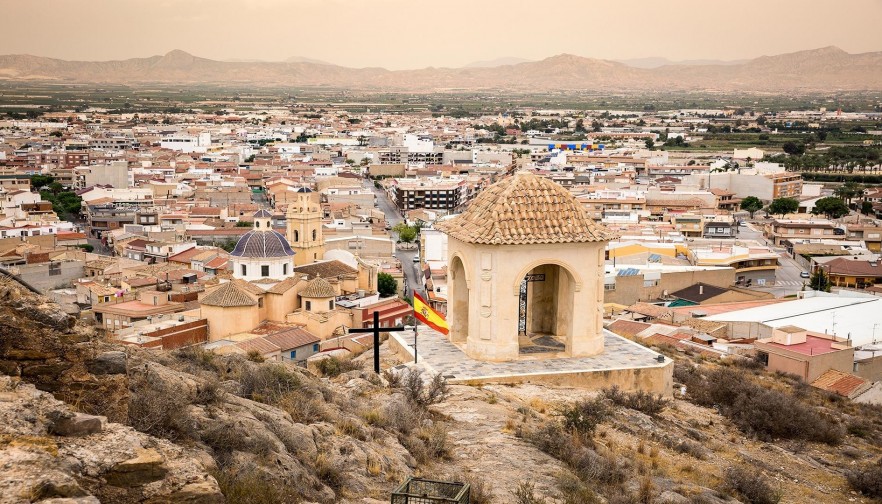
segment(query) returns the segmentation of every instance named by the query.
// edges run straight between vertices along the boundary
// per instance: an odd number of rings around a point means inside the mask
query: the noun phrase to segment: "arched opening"
[[[450,273],[448,280],[449,296],[448,294],[447,318],[450,325],[450,337],[453,342],[465,342],[468,336],[469,324],[469,289],[466,280],[465,266],[459,257],[455,256],[451,260],[449,269]]]
[[[312,232],[312,239],[314,242],[317,238],[317,230],[313,229]]]
[[[521,354],[556,353],[566,351],[568,343],[572,338],[574,301],[576,284],[575,278],[566,268],[555,264],[543,264],[533,268],[522,280],[519,298],[519,318],[518,322],[519,340],[519,350]]]
[[[299,242],[299,232],[298,230],[294,230],[294,242]]]

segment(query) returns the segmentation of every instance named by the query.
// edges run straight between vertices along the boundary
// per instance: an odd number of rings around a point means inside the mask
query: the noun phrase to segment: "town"
[[[820,420],[812,434],[763,427],[705,389],[740,368],[792,381],[794,390],[807,386],[832,402],[869,410],[882,403],[882,118],[881,106],[845,107],[835,99],[791,109],[744,104],[714,108],[658,108],[650,98],[632,108],[556,108],[523,102],[490,110],[466,109],[455,100],[421,105],[350,101],[336,104],[288,97],[282,104],[238,95],[154,106],[144,101],[112,107],[28,104],[26,86],[5,85],[3,98],[14,102],[0,122],[0,272],[30,295],[44,296],[100,339],[136,356],[168,352],[213,375],[218,358],[247,365],[282,364],[327,378],[354,375],[345,385],[371,397],[367,375],[374,355],[380,355],[384,381],[407,380],[407,369],[445,380],[412,387],[438,387],[437,402],[446,387],[464,385],[492,406],[506,386],[600,389],[604,401],[635,411],[651,425],[670,398],[690,395],[689,407],[717,407],[733,431],[741,430],[762,441],[779,438],[837,446],[844,435]],[[518,425],[505,426],[581,475],[574,449],[550,444],[564,432],[527,429],[546,408],[536,390]],[[651,439],[697,464],[709,458],[696,420],[681,442],[653,432]],[[343,477],[326,468],[308,499],[330,502],[343,500]],[[384,427],[377,412],[361,411],[362,420],[337,429],[364,441]],[[755,496],[747,483],[765,478],[729,471],[726,482],[747,502],[778,502]],[[538,503],[543,492],[524,482],[497,502]],[[277,406],[283,397],[255,382],[245,398]],[[641,440],[633,470],[650,473],[658,463]],[[401,465],[369,452],[367,471],[375,477]],[[174,440],[184,438],[182,427],[141,426],[140,431]],[[852,413],[847,435],[871,439],[869,422]],[[329,416],[293,408],[286,421],[316,424]],[[564,425],[591,437],[597,425],[571,419],[563,409]],[[690,500],[639,500],[643,502],[726,502],[706,492]],[[612,427],[606,452],[594,446],[589,452],[613,465]],[[607,495],[625,480],[623,469],[603,483]],[[412,454],[423,468],[445,451]],[[662,493],[648,476],[634,494]],[[594,502],[584,488],[563,502]],[[424,315],[447,325],[423,324],[413,316],[420,305]],[[717,371],[707,379],[694,371],[710,361]],[[381,349],[375,347],[373,328],[385,329]],[[414,434],[422,450],[429,450],[428,434]],[[321,411],[314,397],[295,399]],[[388,491],[406,474],[388,476]],[[472,480],[472,503],[476,501],[480,483]],[[634,396],[656,403],[634,407]],[[142,379],[156,372],[147,361]],[[232,483],[216,476],[226,492]],[[329,388],[322,403],[334,403]]]

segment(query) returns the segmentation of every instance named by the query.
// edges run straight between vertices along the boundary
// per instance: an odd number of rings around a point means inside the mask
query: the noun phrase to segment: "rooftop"
[[[472,202],[464,213],[436,224],[435,228],[458,240],[469,243],[496,245],[508,245],[597,242],[609,241],[615,235],[587,215],[579,201],[566,189],[550,180],[528,172],[519,172],[513,176],[505,178],[482,191]]]

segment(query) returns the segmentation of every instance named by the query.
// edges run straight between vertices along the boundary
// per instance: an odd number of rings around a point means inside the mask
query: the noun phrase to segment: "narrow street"
[[[748,226],[740,226],[738,238],[741,239],[753,240],[768,246],[779,255],[779,268],[776,272],[776,285],[769,287],[760,287],[754,286],[753,289],[772,293],[776,297],[781,297],[798,293],[802,290],[803,283],[808,283],[808,279],[801,278],[800,273],[804,270],[796,261],[789,256],[784,248],[773,244],[763,236],[759,226],[753,223],[748,223]]]
[[[417,254],[417,248],[415,247],[411,250],[403,250],[397,247],[395,257],[400,261],[405,277],[406,284],[405,289],[405,296],[411,296],[414,291],[424,295],[424,286],[422,280],[422,273],[419,263],[414,262],[414,258]],[[404,219],[383,191],[375,187],[372,180],[364,180],[364,188],[370,188],[375,194],[377,207],[383,212],[387,223],[391,227],[393,227]],[[388,232],[394,237],[395,233],[391,231]]]

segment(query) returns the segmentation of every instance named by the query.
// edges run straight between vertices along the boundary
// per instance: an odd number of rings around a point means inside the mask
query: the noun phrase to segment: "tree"
[[[799,207],[799,201],[793,198],[780,198],[773,200],[768,209],[769,213],[776,214],[783,216],[788,213],[793,213],[797,211]]]
[[[758,198],[754,196],[749,196],[743,199],[740,206],[742,210],[749,212],[751,219],[754,217],[755,212],[762,209],[763,205],[762,201]]]
[[[398,287],[397,282],[390,274],[382,272],[378,274],[377,284],[379,293],[381,297],[389,297],[397,294]]]
[[[849,208],[843,201],[843,200],[836,197],[827,197],[819,199],[816,203],[812,213],[817,214],[823,214],[829,218],[837,219],[849,213]]]
[[[863,201],[861,204],[861,213],[865,215],[869,215],[874,212],[873,211],[873,205],[871,202],[867,201]]]
[[[647,138],[645,141],[645,144],[646,148],[652,150],[654,146],[654,142],[651,138]]]
[[[818,268],[812,276],[809,285],[812,290],[817,290],[826,292],[830,292],[831,288],[829,277],[823,270],[823,268]]]
[[[412,226],[407,225],[405,222],[400,222],[394,226],[392,230],[399,234],[398,235],[401,242],[407,243],[411,243],[415,240],[417,233],[417,229]]]
[[[782,148],[787,154],[799,156],[805,153],[805,144],[789,141],[783,144]]]

